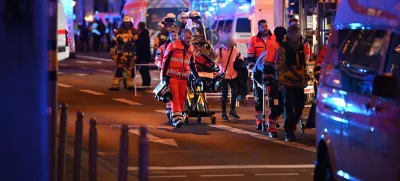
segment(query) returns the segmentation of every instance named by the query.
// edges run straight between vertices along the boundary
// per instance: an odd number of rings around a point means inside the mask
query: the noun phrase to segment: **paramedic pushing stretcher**
[[[271,33],[269,30],[266,20],[261,20],[258,22],[259,28],[259,33],[255,36],[251,38],[249,46],[249,58],[253,56],[257,57],[257,61],[254,66],[253,71],[254,85],[254,95],[256,98],[256,103],[255,107],[256,111],[256,122],[257,126],[256,129],[259,130],[263,129],[263,122],[264,118],[263,107],[263,99],[265,99],[263,92],[263,88],[259,87],[259,85],[266,86],[266,90],[268,94],[269,106],[268,125],[268,129],[269,137],[277,138],[277,132],[276,128],[277,124],[277,120],[280,115],[282,111],[281,106],[279,86],[277,79],[277,75],[275,70],[276,54],[277,49],[278,50],[279,46],[273,38]]]
[[[191,73],[197,81],[198,75],[195,68],[194,55],[194,49],[190,42],[192,36],[192,32],[188,29],[182,30],[180,40],[173,42],[169,43],[165,52],[164,59],[161,72],[162,80],[168,84],[173,96],[172,97],[171,105],[172,107],[172,122],[174,127],[180,127],[183,123],[183,118],[182,113],[186,96],[187,87],[187,83],[190,73]]]

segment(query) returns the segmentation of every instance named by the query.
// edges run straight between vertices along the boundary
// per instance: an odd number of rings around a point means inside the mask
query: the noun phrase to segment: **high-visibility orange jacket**
[[[162,67],[163,59],[164,59],[165,51],[169,42],[168,42],[164,44],[159,47],[156,52],[154,64],[156,65],[160,68]]]
[[[167,76],[172,77],[179,79],[187,79],[189,76],[191,71],[195,73],[194,56],[193,58],[194,53],[194,49],[192,45],[185,45],[183,41],[181,40],[177,40],[177,41],[169,43],[166,50],[164,54],[164,60],[162,68],[162,76],[165,77]],[[196,73],[195,76],[197,75]]]
[[[259,56],[260,56],[262,52],[266,51],[271,44],[272,43],[276,41],[275,39],[276,39],[274,35],[272,36],[268,36],[267,41],[264,41],[262,38],[260,33],[258,33],[258,34],[252,37],[251,38],[248,47],[248,58],[249,62],[255,63]]]

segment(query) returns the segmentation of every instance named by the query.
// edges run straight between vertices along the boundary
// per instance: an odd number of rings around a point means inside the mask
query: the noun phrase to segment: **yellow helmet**
[[[129,22],[133,23],[133,20],[130,16],[126,15],[123,17],[123,22],[126,23],[124,22]]]

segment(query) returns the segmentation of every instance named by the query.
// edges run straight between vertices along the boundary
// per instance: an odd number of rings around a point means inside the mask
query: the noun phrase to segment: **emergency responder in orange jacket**
[[[173,96],[171,101],[172,111],[172,122],[174,127],[180,127],[183,123],[183,118],[182,113],[184,106],[187,88],[187,83],[190,73],[192,73],[196,80],[198,77],[195,67],[194,58],[194,51],[193,47],[190,43],[192,36],[192,32],[188,29],[184,29],[181,33],[180,40],[173,42],[169,43],[165,52],[164,59],[161,72],[162,80],[168,84]]]
[[[114,76],[112,80],[112,87],[109,88],[110,91],[118,91],[122,77],[125,70],[128,74],[127,78],[127,84],[128,90],[134,90],[133,84],[134,70],[134,63],[136,56],[136,49],[135,42],[138,37],[138,31],[133,26],[132,18],[129,16],[123,16],[123,23],[121,27],[117,31],[112,42],[112,47],[110,50],[110,54],[116,64],[117,68]]]
[[[249,68],[253,68],[256,61],[261,54],[263,52],[267,50],[268,44],[267,40],[271,40],[275,39],[268,27],[268,24],[266,20],[263,19],[258,21],[258,30],[259,30],[258,34],[252,37],[251,38],[248,47],[248,56]]]
[[[157,49],[155,60],[155,64],[160,68],[162,68],[163,58],[164,60],[164,54],[166,49],[169,44],[170,43],[176,41],[178,38],[178,34],[175,30],[171,30],[169,36],[169,40],[164,44]],[[167,117],[170,121],[171,115],[171,102],[168,102],[166,105],[166,111]]]
[[[254,66],[253,71],[253,93],[256,98],[256,103],[255,107],[256,113],[256,129],[260,130],[264,128],[263,121],[263,99],[266,99],[263,95],[263,89],[257,85],[267,86],[268,95],[270,96],[270,112],[268,124],[270,137],[277,137],[276,126],[278,118],[281,112],[278,104],[274,106],[274,101],[272,100],[279,99],[280,95],[279,91],[279,87],[276,83],[277,76],[275,71],[276,53],[279,47],[274,37],[268,27],[267,21],[262,19],[263,20],[258,21],[259,33],[251,38],[248,49],[250,67]],[[256,57],[257,62],[253,62]]]

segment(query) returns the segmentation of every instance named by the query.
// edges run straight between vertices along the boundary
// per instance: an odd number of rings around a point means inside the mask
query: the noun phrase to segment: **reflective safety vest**
[[[166,49],[166,46],[170,43],[166,43],[162,45],[157,49],[157,51],[156,52],[154,64],[158,66],[160,68],[162,68],[164,58],[164,54]]]
[[[194,50],[193,45],[186,46],[182,40],[177,40],[179,41],[172,42],[168,45],[164,55],[164,59],[167,62],[163,63],[168,65],[162,67],[162,72],[164,72],[165,70],[166,75],[172,77],[180,79],[186,79],[189,77],[190,73],[190,59],[194,54]]]

